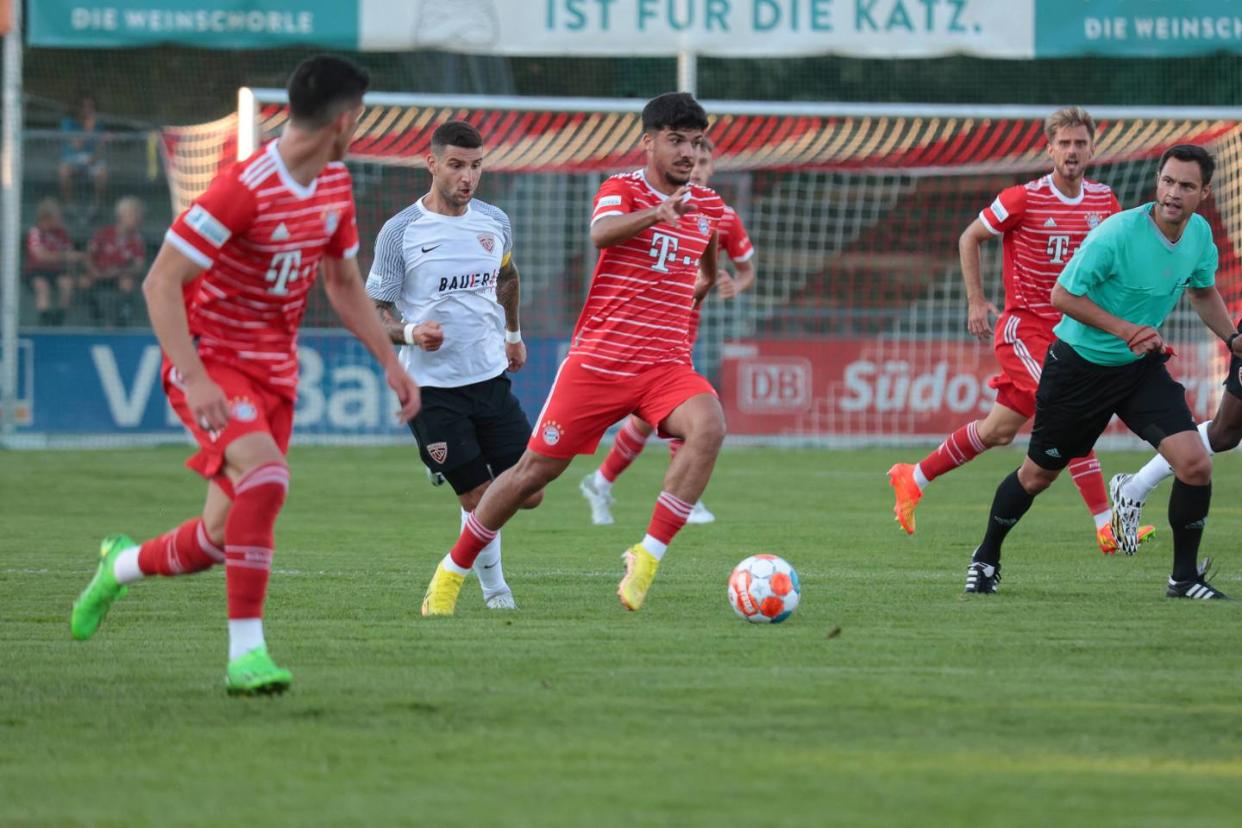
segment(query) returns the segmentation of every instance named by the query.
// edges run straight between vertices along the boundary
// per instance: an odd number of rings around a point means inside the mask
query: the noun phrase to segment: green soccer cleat
[[[290,671],[279,667],[273,662],[265,646],[260,646],[230,661],[227,668],[225,683],[228,695],[273,695],[280,694],[289,689],[292,681],[292,675]]]
[[[120,552],[136,545],[127,535],[117,534],[104,538],[100,547],[100,560],[95,575],[73,604],[70,622],[72,639],[85,641],[92,637],[114,602],[127,593],[127,587],[118,583],[114,574],[115,561]]]

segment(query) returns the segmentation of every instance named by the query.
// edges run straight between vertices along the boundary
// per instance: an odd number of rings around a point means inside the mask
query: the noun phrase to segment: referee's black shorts
[[[1170,376],[1165,366],[1168,357],[1154,354],[1123,366],[1105,366],[1088,361],[1067,344],[1057,339],[1048,350],[1037,391],[1035,420],[1028,452],[1030,459],[1041,467],[1050,470],[1061,470],[1072,460],[1088,454],[1114,414],[1118,415],[1130,430],[1155,447],[1167,436],[1184,431],[1194,430],[1196,426],[1186,401],[1184,387]]]
[[[441,473],[459,495],[471,491],[514,465],[524,452],[531,433],[531,425],[519,402],[512,392],[509,378],[503,374],[495,378],[453,388],[425,387],[421,389],[422,407],[410,424],[423,462],[431,471]]]

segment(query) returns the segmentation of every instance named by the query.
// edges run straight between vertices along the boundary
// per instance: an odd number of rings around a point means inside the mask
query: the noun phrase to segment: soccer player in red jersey
[[[464,579],[479,553],[526,500],[564,472],[576,454],[593,454],[606,428],[631,413],[658,425],[662,435],[684,439],[685,445],[671,463],[645,538],[624,553],[627,570],[617,590],[622,604],[631,611],[641,608],[665,551],[706,486],[725,434],[724,415],[713,388],[691,365],[689,329],[692,306],[710,289],[717,276],[716,235],[725,205],[713,191],[690,183],[697,150],[709,122],[701,106],[687,93],[667,93],[644,106],[641,143],[647,157],[645,168],[606,179],[596,194],[589,235],[600,252],[585,306],[576,325],[567,358],[562,364],[523,456],[489,486],[449,554],[439,563],[422,602],[423,615],[452,615]],[[700,269],[707,277],[695,288]]]
[[[985,343],[991,337],[1002,372],[988,383],[997,391],[996,402],[985,418],[967,423],[951,434],[938,448],[917,464],[896,464],[887,472],[895,494],[895,518],[909,535],[915,532],[915,510],[927,485],[937,477],[960,466],[989,448],[1010,444],[1022,426],[1034,415],[1036,391],[1045,354],[1054,337],[1051,329],[1062,318],[1051,302],[1051,291],[1061,271],[1092,229],[1121,208],[1108,185],[1084,179],[1085,170],[1094,153],[1095,123],[1082,107],[1068,107],[1050,114],[1044,125],[1054,172],[1002,191],[961,236],[959,248],[968,302],[968,331]],[[1072,478],[1093,517],[1100,551],[1110,555],[1117,549],[1110,524],[1111,510],[1098,460],[1094,451],[1069,463]],[[998,311],[984,296],[980,271],[980,244],[995,236],[1002,236],[1005,306],[993,331],[991,318]]]
[[[611,512],[613,482],[630,466],[645,447],[654,427],[635,415],[630,415],[618,433],[609,453],[597,470],[583,478],[578,488],[591,507],[593,525],[610,525],[614,522]],[[726,204],[724,215],[718,228],[718,249],[727,255],[736,270],[736,278],[723,268],[718,269],[716,289],[722,299],[731,300],[754,284],[756,276],[753,245],[738,214]],[[691,182],[706,188],[714,171],[714,143],[705,137],[698,152]],[[713,522],[715,517],[700,500],[695,502],[687,523],[700,524]],[[702,303],[696,303],[692,312],[690,335],[691,346],[696,340],[702,312]],[[681,447],[681,440],[670,440],[669,444],[670,456],[674,456]]]
[[[229,655],[225,686],[230,694],[276,693],[288,689],[292,675],[271,661],[263,635],[262,616],[274,547],[273,530],[289,485],[285,455],[292,428],[297,379],[296,332],[321,263],[328,297],[344,323],[384,366],[387,381],[401,403],[400,419],[412,419],[419,406],[419,387],[402,368],[366,293],[356,261],[358,241],[350,175],[342,162],[361,113],[368,74],[340,57],[318,56],[299,64],[288,84],[290,119],[281,137],[216,177],[203,195],[173,223],[143,285],[152,323],[165,355],[162,377],[170,403],[201,448],[186,464],[209,481],[204,512],[164,534],[138,545],[122,534],[104,538],[98,572],[74,604],[70,622],[74,639],[90,638],[115,600],[125,594],[127,585],[149,575],[181,576],[225,564],[228,605]]]

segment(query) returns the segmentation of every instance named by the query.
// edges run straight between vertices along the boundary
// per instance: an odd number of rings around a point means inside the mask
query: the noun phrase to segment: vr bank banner
[[[1013,59],[1085,56],[1165,57],[1242,51],[1242,3],[1231,0],[635,0],[61,0],[33,0],[28,4],[30,45],[58,47],[116,47],[179,43],[201,48],[244,49],[308,44],[343,50],[380,51],[431,49],[480,54],[578,56],[668,56],[684,51],[719,57],[785,57],[830,54],[877,58],[933,57],[954,54]]]

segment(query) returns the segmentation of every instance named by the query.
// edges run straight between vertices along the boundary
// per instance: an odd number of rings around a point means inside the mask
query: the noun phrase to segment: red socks
[[[144,575],[172,576],[198,572],[225,561],[225,553],[207,536],[201,518],[196,517],[161,535],[144,542],[139,549],[138,564]]]
[[[1074,482],[1092,515],[1098,515],[1111,509],[1099,461],[1094,451],[1085,456],[1072,460],[1068,467]]]
[[[646,533],[667,546],[673,538],[685,524],[693,508],[693,504],[683,501],[666,491],[662,491],[657,499],[649,526]]]
[[[987,448],[979,437],[977,430],[978,421],[972,421],[954,432],[934,451],[917,465],[929,481],[971,460]]]
[[[250,619],[262,617],[274,546],[274,525],[285,500],[289,483],[289,469],[282,463],[269,463],[253,469],[236,482],[232,506],[226,524],[225,534],[226,580],[228,603],[228,618],[233,619]]]
[[[636,429],[632,418],[627,418],[619,432],[609,453],[600,467],[599,471],[606,480],[613,482],[636,458],[643,450],[646,444],[647,437]]]
[[[464,569],[469,570],[473,565],[480,552],[495,538],[499,530],[492,530],[487,528],[477,520],[473,512],[467,518],[458,540],[450,551],[450,556],[453,562]]]

